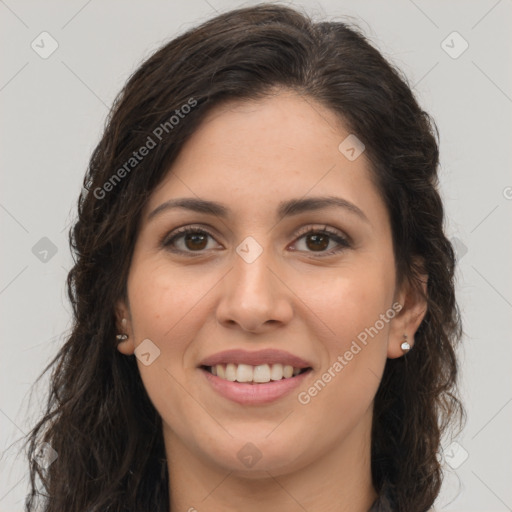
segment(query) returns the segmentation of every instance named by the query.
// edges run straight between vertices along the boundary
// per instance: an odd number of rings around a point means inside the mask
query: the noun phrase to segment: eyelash
[[[308,226],[300,230],[295,241],[296,242],[300,239],[310,234],[321,234],[328,235],[330,239],[338,244],[338,247],[327,252],[319,251],[317,257],[322,257],[331,256],[351,247],[349,239],[341,235],[339,231],[330,228],[326,225],[322,229],[314,228]],[[178,249],[172,247],[176,240],[185,235],[193,233],[198,234],[205,234],[215,239],[214,235],[202,227],[190,226],[178,228],[163,238],[161,244],[164,248],[172,252],[189,255],[193,257],[198,256],[206,250],[198,251],[185,251]],[[316,251],[306,251],[314,254]]]

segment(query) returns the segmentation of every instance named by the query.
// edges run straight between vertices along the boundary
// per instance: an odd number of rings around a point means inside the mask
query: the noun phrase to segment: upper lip
[[[241,349],[233,349],[216,353],[204,359],[199,366],[214,366],[218,364],[226,364],[230,363],[237,364],[245,364],[255,366],[265,364],[275,364],[290,365],[296,368],[307,368],[313,366],[303,359],[286,351],[274,349],[266,349],[255,351],[248,351]]]

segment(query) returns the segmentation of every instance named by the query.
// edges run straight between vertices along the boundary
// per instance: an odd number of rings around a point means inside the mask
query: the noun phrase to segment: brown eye
[[[318,256],[326,256],[333,255],[351,247],[349,240],[338,231],[335,231],[326,226],[322,229],[309,229],[301,234],[294,244],[294,250],[309,253],[317,253]]]
[[[207,244],[208,240],[207,239],[209,235],[201,233],[193,233],[185,235],[184,240],[185,245],[188,249],[193,251],[196,250],[201,250],[205,248]]]
[[[206,252],[212,249],[217,249],[220,247],[218,243],[216,244],[215,238],[208,232],[202,229],[186,226],[188,227],[181,228],[168,235],[162,242],[162,246],[166,249],[173,252],[190,254],[194,252],[199,253]]]
[[[330,236],[325,234],[311,234],[306,236],[306,244],[309,249],[313,251],[323,251],[329,246]]]

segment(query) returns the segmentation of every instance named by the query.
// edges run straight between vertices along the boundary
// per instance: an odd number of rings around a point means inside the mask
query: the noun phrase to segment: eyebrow
[[[316,211],[335,207],[342,208],[369,223],[368,219],[362,210],[354,204],[342,198],[334,196],[320,196],[316,197],[302,198],[282,201],[278,204],[277,212],[277,216],[281,218],[298,215],[302,213]],[[192,198],[181,198],[168,200],[157,207],[148,215],[148,221],[165,211],[176,209],[184,209],[200,213],[210,214],[223,218],[229,217],[232,213],[230,209],[224,205],[218,202],[190,197]]]

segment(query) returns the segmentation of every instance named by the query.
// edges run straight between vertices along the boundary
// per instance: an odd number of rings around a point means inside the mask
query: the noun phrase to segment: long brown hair
[[[154,188],[162,181],[181,148],[210,109],[225,100],[262,98],[278,88],[293,90],[331,109],[365,145],[374,177],[390,214],[398,278],[419,284],[419,272],[428,273],[427,313],[415,336],[415,347],[406,357],[388,360],[375,400],[372,440],[372,472],[374,488],[391,499],[395,512],[423,512],[430,508],[439,492],[443,476],[438,456],[442,434],[455,417],[463,418],[463,410],[456,394],[457,364],[454,348],[462,334],[454,291],[454,252],[443,231],[443,206],[437,189],[438,137],[434,122],[419,106],[406,80],[355,28],[341,22],[316,22],[292,8],[268,4],[226,12],[170,41],[139,66],[114,102],[102,137],[92,155],[78,204],[78,218],[69,235],[75,263],[68,276],[68,292],[73,308],[73,329],[68,339],[45,371],[52,369],[50,391],[44,416],[27,436],[31,489],[26,505],[27,512],[41,509],[47,512],[168,511],[169,491],[161,419],[147,396],[134,358],[123,356],[116,349],[114,303],[126,294],[126,282],[142,210]],[[40,465],[35,457],[44,442],[59,455],[49,466]],[[152,145],[144,158],[134,158],[134,151]]]

